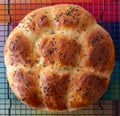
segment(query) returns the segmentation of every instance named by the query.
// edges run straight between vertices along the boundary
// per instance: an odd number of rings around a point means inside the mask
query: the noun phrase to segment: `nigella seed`
[[[52,51],[48,52],[51,54],[52,54]]]
[[[46,67],[46,64],[43,64],[43,67]]]
[[[43,86],[43,89],[47,89],[46,85],[44,88]]]
[[[23,74],[22,76],[21,74],[20,78],[24,78]]]
[[[47,91],[51,90],[50,89],[50,87],[47,87]]]
[[[36,59],[36,63],[39,63],[38,59],[37,61]]]
[[[54,62],[53,60],[52,64],[56,63]]]
[[[33,94],[36,99],[36,93],[34,91],[34,94]]]
[[[65,70],[69,70],[69,68],[68,67],[64,67]]]
[[[75,57],[74,53],[73,55],[72,53],[72,57]]]
[[[65,58],[66,56],[67,55],[62,56]]]
[[[66,12],[66,15],[70,15],[70,12]]]
[[[28,71],[28,74],[32,74],[31,71]]]
[[[59,53],[61,57],[63,54],[63,53]]]
[[[50,96],[48,95],[50,94],[45,94],[46,97]]]
[[[51,45],[53,42],[54,41],[50,41]]]
[[[23,101],[25,101],[25,99],[20,99]]]
[[[54,32],[51,32],[51,34],[54,34]]]
[[[17,34],[16,38],[20,38],[19,34],[18,36]]]
[[[40,75],[38,75],[38,79],[40,79]]]
[[[74,15],[73,17],[72,15],[73,19],[75,19]]]
[[[77,89],[77,91],[81,91],[83,89],[81,87]]]
[[[70,42],[67,43],[70,45]]]
[[[51,57],[49,57],[48,60],[51,61]]]

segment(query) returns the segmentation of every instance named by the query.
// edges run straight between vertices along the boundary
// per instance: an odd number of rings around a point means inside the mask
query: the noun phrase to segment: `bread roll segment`
[[[107,31],[97,24],[95,18],[88,12],[84,9],[77,5],[64,4],[61,4],[48,7],[40,8],[31,12],[25,16],[23,20],[21,20],[17,27],[12,31],[7,39],[4,49],[4,54],[5,64],[7,69],[6,73],[10,86],[14,93],[17,97],[19,99],[28,106],[42,110],[52,111],[55,112],[70,111],[82,108],[88,106],[98,100],[105,92],[108,86],[110,80],[110,76],[112,72],[114,65],[115,54],[114,51],[114,46],[111,38]]]

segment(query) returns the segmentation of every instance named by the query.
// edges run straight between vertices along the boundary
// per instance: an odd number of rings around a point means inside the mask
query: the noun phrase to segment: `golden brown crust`
[[[29,16],[32,17],[34,16],[34,19],[30,19],[32,20],[28,23],[28,28],[32,31],[34,32],[39,31],[44,28],[44,27],[49,26],[50,21],[49,20],[48,16],[44,13],[45,14],[36,13],[36,14]]]
[[[88,52],[86,60],[86,66],[93,67],[98,70],[103,71],[111,71],[113,69],[114,65],[114,52],[113,43],[108,33],[99,26],[95,26],[97,27],[93,27],[95,28],[89,32],[88,33],[85,37],[87,38],[87,42],[86,40],[87,45],[88,49],[87,47],[88,51],[86,52]],[[111,48],[113,49],[110,49]]]
[[[58,5],[54,7],[54,14],[55,24],[57,27],[70,28],[76,28],[79,24],[80,28],[81,31],[81,29],[86,30],[87,27],[88,29],[89,24],[92,25],[90,24],[95,23],[95,19],[94,18],[91,14],[87,13],[86,12],[85,10],[76,5],[77,6],[73,5],[66,5],[68,6],[64,5]],[[83,23],[81,25],[81,22],[85,22]],[[85,13],[85,17],[84,15]]]
[[[35,61],[34,57],[32,53],[32,42],[26,37],[25,36],[23,33],[16,33],[12,38],[9,44],[10,56],[11,61],[11,65],[13,65],[17,63],[27,64],[32,65]]]
[[[79,18],[82,13],[82,12],[77,5],[76,7],[69,5],[66,7],[66,5],[62,5],[61,7],[55,7],[55,21],[58,26],[64,25],[65,26],[74,26],[75,27],[79,22]]]
[[[80,46],[75,40],[70,38],[68,40],[67,36],[59,35],[54,36],[56,37],[49,38],[45,38],[41,41],[43,42],[40,42],[39,47],[41,55],[45,58],[45,59],[44,63],[47,64],[53,64],[57,62],[59,62],[64,65],[68,65],[75,66],[78,58],[78,56],[80,52]]]
[[[36,75],[31,71],[29,71],[25,72],[23,69],[19,69],[19,70],[14,71],[13,78],[13,83],[11,83],[11,88],[12,88],[16,95],[20,100],[26,104],[28,104],[32,107],[36,108],[40,107],[39,108],[43,107],[43,104],[41,96],[39,96],[39,92],[38,83],[36,79]]]
[[[69,95],[70,100],[69,104],[71,108],[77,108],[87,106],[87,105],[92,103],[97,99],[102,96],[107,87],[107,81],[104,77],[102,78],[97,75],[96,75],[93,73],[86,72],[82,74],[82,72],[81,72],[77,75],[75,75],[73,83],[72,92],[70,96]]]
[[[30,106],[35,108],[48,110],[49,111],[60,111],[78,109],[87,106],[91,104],[100,98],[104,93],[109,83],[110,79],[110,75],[113,69],[114,65],[115,56],[114,47],[112,40],[109,34],[101,27],[97,24],[95,18],[89,13],[81,7],[76,5],[61,4],[53,6],[42,8],[35,10],[27,15],[25,17],[11,33],[8,38],[5,45],[4,50],[5,62],[7,69],[7,77],[10,85],[12,89],[15,94],[21,101]]]
[[[66,102],[67,98],[64,96],[66,96],[69,83],[69,74],[58,75],[53,73],[54,74],[50,73],[50,74],[48,73],[41,76],[41,83],[42,93],[44,98],[44,102],[45,102],[47,108],[54,111],[55,110],[65,110],[67,109]]]

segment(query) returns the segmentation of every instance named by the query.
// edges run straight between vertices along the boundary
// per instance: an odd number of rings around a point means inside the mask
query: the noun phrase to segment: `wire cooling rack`
[[[120,0],[0,0],[0,116],[38,116],[42,115],[47,116],[47,115],[51,116],[52,115],[57,116],[57,115],[61,116],[63,115],[67,116],[69,115],[73,116],[74,115],[79,116],[77,115],[84,116],[82,115],[89,116],[117,116],[119,115],[120,105],[120,101],[119,103],[120,97]],[[56,4],[60,4],[61,3],[65,4],[66,3],[79,5],[83,7],[94,15],[98,23],[104,27],[110,34],[113,40],[115,47],[116,54],[115,65],[114,70],[112,74],[110,83],[109,87],[107,91],[104,95],[99,101],[88,107],[74,112],[56,113],[52,113],[44,111],[36,110],[30,108],[21,103],[14,95],[10,88],[9,87],[6,77],[6,69],[4,63],[4,56],[3,51],[5,42],[7,37],[11,31],[26,14],[31,11],[37,8],[48,6]]]

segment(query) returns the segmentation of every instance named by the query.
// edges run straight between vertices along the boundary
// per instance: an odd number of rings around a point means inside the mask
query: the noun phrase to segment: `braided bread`
[[[23,20],[21,20],[17,27],[12,31],[7,40],[4,48],[5,64],[7,68],[7,77],[11,88],[16,96],[24,103],[34,108],[41,109],[49,111],[61,111],[70,110],[68,111],[79,109],[87,106],[93,103],[99,99],[103,95],[107,88],[110,80],[110,75],[112,72],[114,65],[115,54],[114,53],[114,46],[111,38],[109,34],[100,26],[96,22],[95,18],[89,13],[81,7],[76,5],[61,4],[37,9],[26,15]]]

